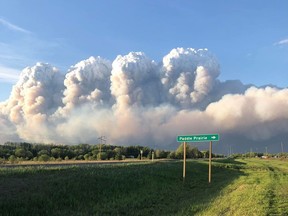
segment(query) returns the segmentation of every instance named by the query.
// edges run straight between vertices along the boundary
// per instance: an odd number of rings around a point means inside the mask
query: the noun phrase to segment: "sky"
[[[113,62],[117,60],[118,55],[124,56],[131,52],[142,52],[159,65],[164,64],[164,59],[174,48],[181,48],[208,49],[211,54],[219,66],[216,73],[209,71],[210,79],[216,79],[223,84],[227,81],[239,81],[244,86],[253,85],[260,91],[263,86],[271,86],[280,89],[286,89],[288,85],[288,30],[287,26],[288,16],[288,2],[284,0],[274,1],[263,0],[223,1],[204,0],[204,1],[186,0],[175,1],[169,0],[140,1],[125,0],[121,1],[111,0],[88,0],[84,1],[76,0],[67,1],[45,0],[40,1],[34,0],[0,0],[0,102],[8,101],[9,95],[13,95],[12,88],[23,76],[19,78],[21,72],[24,68],[36,66],[38,62],[47,63],[58,69],[60,74],[64,75],[77,63],[93,56],[102,58]],[[64,92],[66,87],[66,103],[58,106],[64,108],[68,104],[67,81],[64,88],[58,90]],[[170,94],[176,91],[176,84],[166,77],[171,85]],[[193,104],[188,105],[181,104],[181,110],[194,109]],[[208,112],[208,105],[203,102],[198,110]],[[33,139],[21,135],[19,131],[16,139],[25,140]],[[6,120],[20,130],[10,116]],[[112,95],[117,103],[118,94],[115,89]],[[214,90],[206,86],[206,96]],[[209,101],[221,103],[219,99],[214,97]],[[208,60],[204,58],[200,63],[207,64]],[[2,111],[4,116],[8,116],[7,111]],[[246,94],[238,89],[237,89],[237,93]],[[131,59],[141,57],[132,55]],[[226,135],[228,141],[230,136]],[[168,71],[165,76],[169,76]]]

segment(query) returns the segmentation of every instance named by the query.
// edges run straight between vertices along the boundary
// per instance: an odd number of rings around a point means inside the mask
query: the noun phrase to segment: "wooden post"
[[[186,142],[184,142],[183,145],[183,182],[185,180],[186,172]]]
[[[209,154],[209,173],[208,180],[210,184],[211,182],[211,176],[212,162],[212,141],[210,141]]]

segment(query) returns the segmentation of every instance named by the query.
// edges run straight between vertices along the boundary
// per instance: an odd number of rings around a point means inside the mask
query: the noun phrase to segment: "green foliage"
[[[5,164],[6,162],[4,158],[0,158],[0,164]]]
[[[154,156],[155,159],[167,158],[170,152],[168,151],[161,150],[157,149],[156,151],[155,149]]]
[[[176,155],[175,151],[171,151],[168,156],[169,159],[176,159]]]
[[[45,155],[50,155],[48,151],[49,150],[44,149],[42,151],[41,149],[38,153],[38,156]]]
[[[0,157],[7,161],[12,154],[16,157],[15,161],[19,161],[30,160],[37,161],[40,156],[46,155],[53,159],[60,161],[65,159],[66,160],[109,160],[114,159],[119,160],[123,160],[126,158],[136,158],[140,159],[140,152],[142,151],[143,159],[152,159],[152,152],[154,152],[154,159],[168,158],[175,159],[183,159],[183,147],[181,144],[175,152],[166,151],[158,149],[156,150],[141,146],[131,146],[127,147],[119,146],[107,145],[101,144],[101,156],[99,155],[100,151],[100,145],[96,145],[82,144],[69,146],[67,145],[40,144],[18,143],[7,142],[3,145],[0,145]],[[197,148],[193,148],[188,145],[187,148],[187,158],[200,158],[204,156]]]
[[[46,154],[42,154],[38,157],[38,161],[46,162],[50,160],[50,156]]]
[[[89,160],[90,159],[90,155],[89,154],[85,154],[84,157],[85,160]]]
[[[51,156],[56,158],[60,158],[62,154],[62,149],[57,147],[52,149],[51,150]]]
[[[188,143],[186,146],[186,158],[203,158],[204,154],[195,147],[191,147]],[[173,158],[182,159],[184,155],[184,150],[183,143],[181,143],[177,149],[175,153],[175,156],[174,154],[170,155],[170,158]],[[209,158],[209,155],[208,156]]]
[[[107,154],[108,153],[102,152],[100,154],[100,151],[97,155],[97,160],[107,160],[108,159]]]
[[[15,151],[15,156],[21,158],[19,157],[25,158],[26,157],[26,153],[25,149],[21,148],[17,148]]]
[[[9,162],[14,163],[18,160],[17,159],[14,155],[12,155],[8,158]]]

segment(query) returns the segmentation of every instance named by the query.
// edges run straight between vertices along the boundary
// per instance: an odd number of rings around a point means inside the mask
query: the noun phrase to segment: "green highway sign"
[[[182,135],[177,137],[177,142],[197,142],[214,141],[219,141],[219,134],[201,134],[197,135]]]

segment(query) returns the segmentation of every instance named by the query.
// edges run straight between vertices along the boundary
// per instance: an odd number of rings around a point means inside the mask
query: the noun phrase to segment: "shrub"
[[[38,161],[44,161],[45,162],[50,160],[50,157],[48,155],[44,154],[38,157]]]
[[[13,155],[12,155],[8,158],[9,162],[14,163],[15,163],[17,158]]]
[[[107,158],[107,153],[103,152],[99,153],[97,155],[97,160],[106,160]]]

